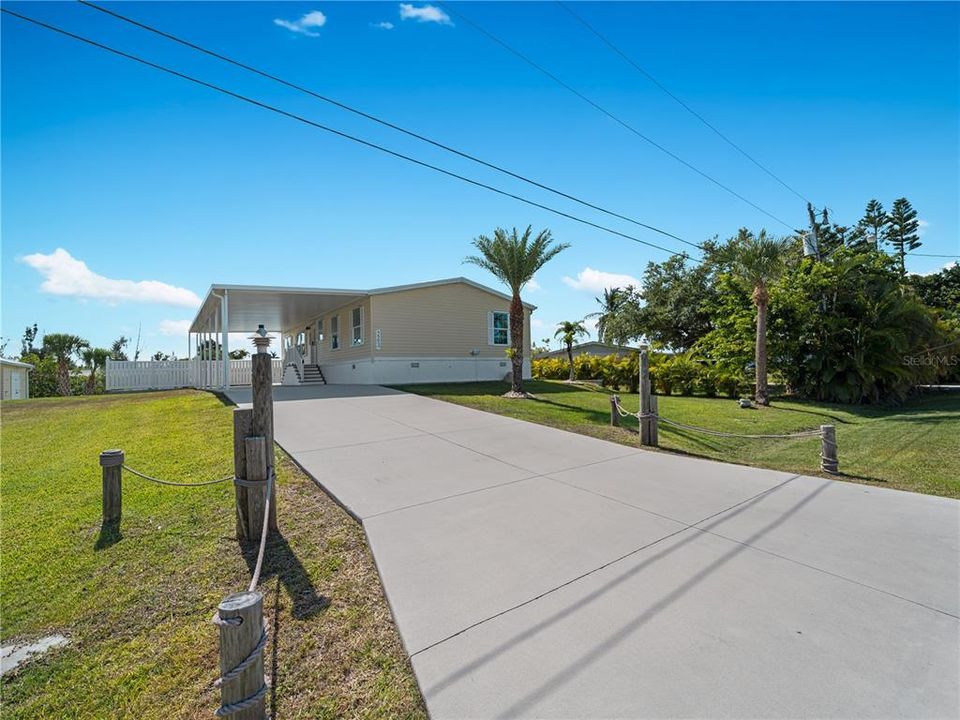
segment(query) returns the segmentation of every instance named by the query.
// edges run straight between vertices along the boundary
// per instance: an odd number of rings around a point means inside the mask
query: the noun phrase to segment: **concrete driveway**
[[[432,718],[867,717],[957,718],[960,714],[960,546],[960,503],[953,500],[648,452],[369,385],[276,389],[275,439],[313,478],[364,524],[395,618]],[[249,402],[249,392],[232,391],[234,402]]]

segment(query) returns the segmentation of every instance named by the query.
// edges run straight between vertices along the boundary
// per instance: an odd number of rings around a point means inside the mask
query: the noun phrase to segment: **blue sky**
[[[2,334],[16,353],[23,326],[37,322],[43,332],[72,331],[101,346],[142,326],[142,349],[186,352],[183,325],[211,282],[332,287],[374,287],[462,275],[495,285],[480,269],[461,264],[473,237],[499,226],[546,227],[571,247],[543,270],[525,298],[536,304],[534,339],[551,336],[558,320],[579,318],[595,309],[593,297],[618,276],[640,277],[647,262],[667,255],[444,177],[5,16],[2,22]],[[575,9],[677,95],[800,192],[852,224],[872,196],[888,205],[907,195],[924,221],[922,253],[960,254],[958,206],[960,10],[956,3],[613,3],[581,3]],[[217,3],[110,3],[119,11],[504,166],[693,241],[733,234],[740,226],[786,233],[783,227],[656,150],[513,56],[461,20],[425,3]],[[552,2],[455,5],[466,15],[650,137],[792,225],[805,224],[805,205],[709,131]],[[680,244],[549,195],[73,3],[3,3],[8,7],[516,193],[671,248]],[[948,261],[916,256],[907,269],[929,273]]]

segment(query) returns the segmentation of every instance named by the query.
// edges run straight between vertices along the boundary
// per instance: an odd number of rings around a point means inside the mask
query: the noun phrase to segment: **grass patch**
[[[801,401],[775,401],[771,407],[745,410],[729,399],[671,396],[659,396],[660,415],[678,422],[728,432],[751,434],[778,434],[817,428],[822,424],[836,424],[842,479],[960,499],[960,455],[957,451],[960,434],[960,395],[953,393],[924,395],[896,408],[823,404]],[[523,385],[535,400],[511,400],[501,397],[507,384],[497,382],[403,386],[403,390],[479,409],[634,446],[638,444],[636,418],[625,418],[623,429],[609,426],[609,391],[593,385],[531,380]],[[754,440],[713,437],[660,424],[660,449],[730,462],[819,476],[820,439]],[[638,410],[638,396],[621,394],[621,402],[630,412]]]
[[[63,632],[70,642],[2,679],[3,718],[211,718],[220,694],[211,684],[217,674],[217,629],[209,621],[219,601],[229,592],[246,589],[257,546],[241,548],[235,539],[233,489],[230,483],[195,489],[161,487],[124,473],[122,523],[119,537],[100,537],[100,450],[113,447],[125,449],[130,466],[161,478],[189,482],[222,477],[232,471],[232,409],[207,392],[181,391],[132,395],[42,399],[4,404],[2,423],[2,629],[3,644]],[[422,701],[393,623],[361,528],[294,466],[284,454],[277,454],[280,535],[268,543],[260,588],[272,634],[264,657],[272,684],[267,707],[277,718],[426,718]]]

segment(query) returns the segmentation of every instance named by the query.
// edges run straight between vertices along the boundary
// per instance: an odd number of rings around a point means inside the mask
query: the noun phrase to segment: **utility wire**
[[[730,187],[690,163],[667,148],[641,132],[635,127],[573,87],[554,74],[467,17],[446,2],[439,2],[438,4],[517,57],[624,128],[691,170],[740,200],[794,232],[795,227],[751,201]]]
[[[157,28],[96,4],[87,0],[77,0],[83,5],[202,53],[315,98],[451,153],[597,211],[644,228],[699,249],[701,246],[669,232],[590,202],[450,146],[324,95],[310,89],[244,63]]]
[[[1,12],[38,26],[146,66],[210,89],[236,99],[283,116],[395,157],[509,198],[591,227],[673,255],[689,256],[684,252],[679,252],[579,217],[467,177],[363,139],[308,119],[296,114],[153,62],[45,22],[16,12],[0,6]]]
[[[658,88],[696,118],[714,133],[782,186],[802,200],[814,204],[802,194],[788,184],[723,133],[699,113],[666,87],[580,15],[566,2],[562,0],[556,0],[557,4],[585,27],[626,62],[643,75]]]

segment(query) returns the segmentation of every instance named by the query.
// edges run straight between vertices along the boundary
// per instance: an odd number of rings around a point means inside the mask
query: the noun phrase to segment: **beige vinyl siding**
[[[349,303],[321,316],[311,318],[306,322],[296,328],[285,331],[284,335],[291,335],[295,338],[297,333],[307,326],[315,327],[318,320],[322,319],[322,330],[324,337],[318,344],[318,354],[319,364],[340,362],[370,358],[372,343],[370,297],[362,300]],[[357,347],[352,344],[352,310],[357,307],[361,307],[363,312],[363,343]],[[339,316],[340,320],[339,336],[340,344],[338,350],[331,349],[331,320],[332,316]]]
[[[479,350],[479,357],[504,359],[507,346],[489,344],[488,315],[490,311],[509,312],[509,300],[464,283],[454,283],[375,295],[371,297],[373,314],[372,331],[382,330],[382,346],[380,350],[373,348],[373,357],[471,357],[471,350]],[[530,358],[530,311],[526,309],[524,328],[524,358]]]

